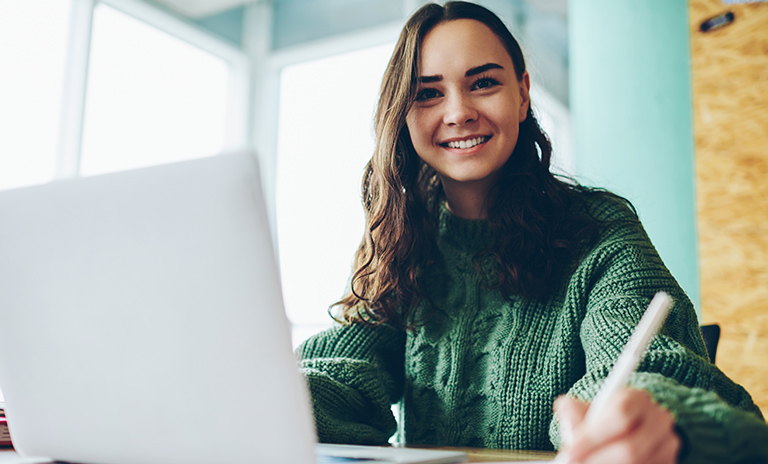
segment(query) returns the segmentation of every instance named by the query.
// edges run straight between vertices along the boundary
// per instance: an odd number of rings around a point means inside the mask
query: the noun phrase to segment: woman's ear
[[[529,75],[526,70],[523,74],[522,79],[518,82],[520,90],[521,102],[519,110],[519,122],[523,122],[526,118],[527,114],[530,104],[530,79]]]

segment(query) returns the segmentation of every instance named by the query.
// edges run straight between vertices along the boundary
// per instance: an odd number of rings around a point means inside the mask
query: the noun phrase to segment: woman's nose
[[[479,117],[476,109],[473,104],[472,100],[469,97],[459,94],[447,97],[444,116],[443,120],[446,125],[462,125],[475,120]]]

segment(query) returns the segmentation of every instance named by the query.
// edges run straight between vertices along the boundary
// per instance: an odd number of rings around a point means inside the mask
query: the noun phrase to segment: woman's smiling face
[[[529,102],[529,77],[525,72],[522,80],[518,81],[512,60],[499,38],[483,23],[468,18],[441,23],[426,34],[421,45],[420,70],[417,98],[405,119],[413,145],[419,157],[437,172],[447,193],[451,190],[460,191],[465,187],[487,192],[493,183],[495,175],[511,156],[518,138],[520,123],[526,118]]]

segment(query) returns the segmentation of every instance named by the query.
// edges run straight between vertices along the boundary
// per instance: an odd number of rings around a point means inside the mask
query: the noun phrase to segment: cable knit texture
[[[426,322],[413,331],[400,331],[387,326],[339,325],[306,341],[296,351],[312,397],[319,439],[325,442],[383,444],[398,430],[397,440],[406,444],[548,450],[556,449],[561,444],[551,408],[556,397],[564,393],[587,400],[594,396],[654,294],[661,289],[673,296],[676,304],[632,380],[632,386],[647,390],[659,404],[669,409],[676,417],[678,430],[686,444],[681,463],[724,463],[768,459],[768,427],[747,392],[708,362],[692,304],[665,267],[643,229],[625,205],[610,197],[592,194],[586,200],[593,217],[613,222],[584,254],[577,268],[547,300],[506,299],[486,284],[487,273],[478,271],[473,259],[492,239],[487,222],[458,219],[443,208],[439,216],[439,262],[429,268],[422,283],[428,296],[415,313]],[[391,404],[400,402],[400,416],[397,424],[391,412]]]

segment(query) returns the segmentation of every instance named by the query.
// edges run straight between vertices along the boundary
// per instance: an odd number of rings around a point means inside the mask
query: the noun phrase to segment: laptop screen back
[[[257,164],[252,154],[236,154],[0,192],[0,385],[6,398],[6,411],[16,449],[23,453],[70,461],[111,463],[312,462],[314,433],[306,391],[295,366]]]

